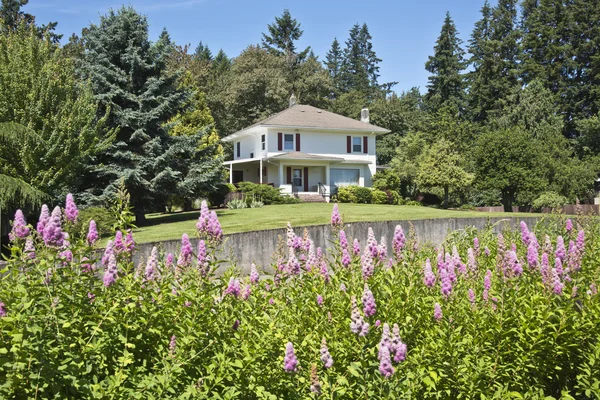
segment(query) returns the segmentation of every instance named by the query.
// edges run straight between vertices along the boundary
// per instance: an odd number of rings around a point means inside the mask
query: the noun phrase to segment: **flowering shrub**
[[[332,216],[334,249],[326,256],[307,236],[298,237],[290,227],[268,272],[252,265],[249,276],[239,276],[233,267],[220,277],[213,273],[222,261],[214,255],[224,240],[218,218],[203,205],[194,242],[184,234],[179,254],[165,254],[155,247],[148,259],[135,266],[132,260],[135,244],[129,232],[118,232],[102,252],[95,248],[98,238],[93,223],[84,235],[75,230],[77,214],[71,203],[68,210],[44,208],[35,228],[18,212],[13,225],[11,254],[0,287],[0,398],[254,398],[258,399],[297,398],[478,398],[598,398],[600,387],[600,240],[597,221],[580,218],[567,222],[556,217],[542,221],[535,228],[524,225],[496,236],[491,230],[453,232],[438,249],[419,243],[414,233],[397,228],[392,238],[378,240],[370,230],[367,244],[348,238],[337,207]]]

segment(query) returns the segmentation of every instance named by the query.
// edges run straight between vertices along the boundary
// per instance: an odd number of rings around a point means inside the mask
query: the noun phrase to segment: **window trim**
[[[354,137],[353,135],[352,140],[352,153],[363,153],[363,138],[361,137]],[[356,150],[355,146],[359,146],[359,150]],[[358,140],[358,144],[355,143],[356,140]]]
[[[294,138],[294,134],[284,134],[283,147],[283,151],[294,151],[295,147],[294,146],[295,142]],[[287,143],[291,143],[291,144],[290,148],[287,147]],[[289,137],[291,137],[291,141],[285,140]]]
[[[266,136],[267,135],[263,134],[261,136],[261,147],[263,151],[266,149]]]

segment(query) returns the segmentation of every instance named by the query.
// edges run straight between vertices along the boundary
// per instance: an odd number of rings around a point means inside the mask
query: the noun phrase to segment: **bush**
[[[373,188],[384,191],[388,190],[393,191],[397,191],[400,187],[400,180],[398,176],[393,169],[387,169],[376,172],[372,178],[373,184]]]
[[[422,206],[424,205],[420,202],[412,200],[409,200],[405,201],[404,205],[411,206]]]
[[[264,204],[262,201],[256,200],[252,200],[250,204],[250,208],[261,208],[265,205]]]
[[[246,199],[242,198],[240,199],[233,199],[227,202],[227,208],[232,209],[243,209],[248,207]]]
[[[353,188],[354,194],[356,198],[356,203],[365,204],[370,204],[372,201],[372,190],[373,189],[365,187],[355,186]]]
[[[564,222],[550,216],[545,223],[530,229],[540,244],[548,234],[551,254],[567,240],[577,241],[563,256],[567,268],[560,274],[531,254],[519,230],[504,230],[502,242],[491,227],[483,231],[461,230],[447,236],[443,247],[456,249],[449,264],[436,267],[437,251],[431,246],[417,246],[418,239],[412,230],[382,257],[377,243],[364,243],[357,255],[343,251],[334,235],[331,240],[338,245],[325,256],[310,251],[310,238],[287,234],[293,253],[284,242],[260,281],[256,270],[250,277],[240,275],[235,267],[217,275],[214,271],[226,261],[219,237],[207,236],[206,254],[176,254],[177,267],[156,249],[138,271],[131,249],[109,254],[107,269],[88,267],[98,255],[66,224],[71,242],[47,246],[31,226],[29,235],[10,244],[11,255],[0,279],[0,373],[5,383],[0,385],[0,399],[89,399],[165,398],[278,399],[316,398],[315,388],[319,388],[322,398],[421,399],[589,399],[597,397],[600,372],[600,303],[598,270],[600,241],[597,219],[577,218],[585,232],[565,231]],[[365,249],[378,250],[371,269],[364,268]],[[24,250],[27,238],[35,253]],[[506,251],[508,243],[514,243],[514,253]],[[511,253],[520,263],[510,261]]]
[[[475,211],[478,209],[474,206],[469,204],[464,204],[460,206],[460,210],[471,211]]]
[[[298,198],[297,198],[290,196],[281,196],[281,199],[278,200],[273,203],[274,204],[297,204],[302,202],[303,201]]]
[[[90,207],[80,210],[75,230],[78,232],[87,232],[90,220],[95,220],[99,236],[107,236],[114,233],[113,227],[116,222],[116,220],[112,212],[102,207]]]
[[[546,192],[541,194],[538,198],[534,200],[532,205],[534,209],[539,210],[543,208],[549,208],[554,209],[559,208],[567,204],[568,201],[567,198],[555,192]]]
[[[385,191],[379,190],[373,190],[371,194],[372,196],[372,200],[373,204],[390,204],[389,201],[388,196]]]
[[[250,182],[238,182],[239,191],[245,195],[246,201],[251,203],[252,199],[260,199],[265,205],[276,204],[281,203],[283,198],[279,188],[274,187],[269,185],[257,184]]]
[[[214,207],[220,207],[224,205],[226,196],[231,192],[235,192],[237,190],[235,186],[231,184],[228,183],[224,184],[218,184],[217,189],[209,193],[207,199],[210,205]]]
[[[346,203],[356,203],[357,199],[353,189],[355,187],[353,186],[342,186],[344,187],[339,187],[337,191],[337,198],[339,202]]]

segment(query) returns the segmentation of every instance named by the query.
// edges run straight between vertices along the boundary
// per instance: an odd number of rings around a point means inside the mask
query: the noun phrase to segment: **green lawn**
[[[216,210],[225,234],[285,227],[288,221],[294,226],[304,226],[329,224],[333,204],[321,203],[302,203],[298,204],[266,206],[262,208],[235,210],[224,209]],[[345,222],[396,220],[410,220],[440,218],[493,217],[526,216],[533,216],[537,214],[517,214],[443,210],[416,206],[399,206],[356,204],[340,204],[339,208]],[[195,224],[199,215],[198,211],[184,213],[164,214],[152,214],[148,216],[147,224],[135,230],[135,238],[139,243],[175,239],[179,239],[183,233],[188,233],[191,237],[195,232]]]

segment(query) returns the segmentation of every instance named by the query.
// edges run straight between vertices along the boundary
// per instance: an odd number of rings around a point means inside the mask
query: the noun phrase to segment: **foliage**
[[[421,156],[427,147],[427,143],[424,134],[418,131],[414,132],[410,131],[406,136],[401,139],[396,151],[396,155],[392,160],[391,165],[394,172],[400,178],[401,184],[401,194],[406,197],[411,197],[415,195],[417,191],[416,180],[419,172]]]
[[[228,183],[226,184],[222,184],[218,185],[216,190],[212,191],[207,198],[211,206],[218,207],[225,203],[225,198],[227,194],[235,191],[238,189],[233,185]]]
[[[227,208],[232,209],[243,209],[248,207],[247,202],[244,198],[239,198],[241,199],[233,199],[227,202]]]
[[[2,0],[0,4],[0,34],[6,34],[19,29],[20,25],[29,25],[35,28],[38,36],[41,37],[47,36],[54,43],[58,43],[61,39],[63,35],[56,34],[54,31],[57,25],[57,22],[51,22],[45,25],[37,26],[35,24],[35,16],[21,10],[21,8],[29,3],[29,0]]]
[[[264,205],[265,204],[261,201],[256,199],[254,199],[250,202],[249,207],[252,208],[262,208]]]
[[[239,191],[245,195],[246,201],[248,204],[254,199],[260,199],[265,205],[276,204],[280,203],[284,201],[279,188],[274,187],[269,185],[257,184],[250,182],[239,182],[238,185]]]
[[[567,198],[555,192],[543,192],[538,198],[533,201],[532,205],[534,209],[538,209],[547,208],[554,209],[559,208],[567,204],[568,201]]]
[[[377,171],[376,174],[372,176],[373,188],[381,190],[386,190],[397,191],[400,187],[400,181],[398,177],[392,169],[382,169],[384,170]]]
[[[88,228],[90,220],[94,220],[96,224],[98,233],[101,237],[105,237],[111,235],[115,232],[114,228],[116,225],[114,214],[108,209],[101,207],[88,207],[80,210],[76,227],[74,228],[75,232],[86,232]]]
[[[91,24],[83,33],[84,52],[81,67],[82,78],[91,82],[94,94],[100,103],[100,113],[108,113],[107,125],[112,128],[119,128],[116,141],[96,162],[94,171],[87,178],[85,187],[90,201],[103,201],[113,193],[116,186],[123,178],[130,194],[138,223],[143,222],[146,212],[164,208],[164,195],[173,189],[171,179],[179,176],[164,154],[169,148],[169,138],[164,125],[188,104],[191,93],[177,86],[178,76],[169,72],[167,66],[168,56],[174,49],[167,32],[163,31],[156,43],[149,42],[147,19],[130,7],[123,7],[115,11],[111,9],[107,15],[101,16],[99,25]]]
[[[134,224],[135,216],[133,212],[132,213],[133,208],[130,204],[130,195],[123,180],[122,180],[117,187],[112,197],[109,201],[110,205],[109,209],[112,214],[113,223],[112,230],[114,232],[118,230],[126,231],[137,227]]]
[[[597,220],[578,218],[577,222],[586,233],[585,240],[578,240],[576,230],[566,231],[564,218],[555,217],[530,228],[541,244],[546,234],[550,243],[538,252],[553,255],[561,240],[577,240],[578,246],[561,256],[575,268],[546,280],[543,267],[529,268],[526,260],[532,260],[520,231],[503,231],[502,239],[490,229],[455,231],[444,240],[444,249],[457,248],[439,267],[426,269],[427,260],[438,259],[434,247],[420,245],[414,233],[393,242],[402,244],[373,259],[374,270],[364,269],[360,258],[369,251],[384,252],[377,242],[363,245],[358,255],[351,254],[347,268],[342,265],[342,250],[335,236],[327,259],[302,249],[303,238],[291,233],[289,249],[284,242],[274,259],[290,260],[289,264],[263,266],[262,272],[275,271],[275,276],[241,276],[232,268],[219,277],[215,273],[221,262],[219,241],[210,241],[206,254],[193,252],[176,267],[167,263],[166,254],[157,252],[137,271],[129,250],[108,255],[117,274],[114,281],[101,279],[107,270],[92,271],[85,265],[101,260],[76,232],[70,230],[72,261],[63,256],[65,249],[44,246],[34,229],[30,230],[36,253],[33,258],[23,250],[25,237],[12,243],[10,260],[2,275],[0,331],[5,340],[0,343],[0,371],[5,378],[0,394],[4,398],[169,398],[177,395],[192,398],[315,398],[315,391],[328,398],[527,398],[594,398],[598,375],[600,299],[597,293],[600,250]],[[286,342],[293,345],[297,367],[284,371]],[[351,327],[368,322],[364,335],[354,334]],[[384,368],[383,346],[391,353],[390,368]],[[352,311],[352,297],[358,298],[360,307]],[[406,344],[406,351],[398,350],[398,343]],[[514,242],[514,253],[506,248]],[[472,247],[476,236],[480,245]]]
[[[423,206],[423,204],[421,202],[413,200],[406,200],[403,205],[410,206]]]
[[[448,208],[448,196],[449,190],[460,190],[470,185],[473,180],[473,175],[467,172],[463,167],[465,162],[459,153],[455,151],[451,143],[444,139],[440,139],[425,151],[421,159],[419,170],[416,181],[423,188],[440,187],[444,189],[444,208]]]
[[[65,56],[64,52],[47,38],[39,38],[35,27],[21,24],[14,30],[0,36],[0,134],[0,174],[2,186],[8,190],[0,195],[0,203],[7,204],[9,199],[23,206],[33,206],[42,199],[55,199],[74,188],[92,159],[110,144],[115,135],[105,129],[104,113],[97,114],[97,104],[87,83],[76,81],[74,74],[74,60]]]
[[[356,197],[354,193],[353,188],[352,186],[342,186],[337,189],[337,195],[336,195],[338,200],[343,203],[356,203],[357,201]]]
[[[375,189],[371,192],[373,205],[374,204],[388,204],[388,197],[386,193],[384,191]]]

